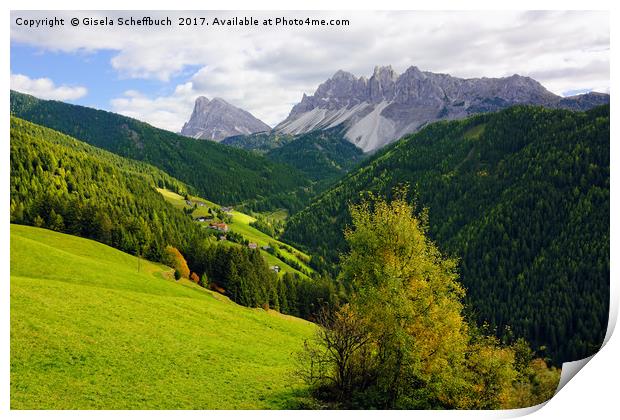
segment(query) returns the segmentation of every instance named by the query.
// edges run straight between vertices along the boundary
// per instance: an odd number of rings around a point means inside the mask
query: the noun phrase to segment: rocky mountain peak
[[[592,95],[580,98],[562,98],[550,92],[534,79],[516,74],[508,77],[494,78],[460,78],[445,74],[423,71],[415,66],[408,67],[405,72],[399,75],[389,66],[375,66],[370,78],[357,78],[352,74],[342,70],[337,71],[331,78],[320,84],[313,95],[304,95],[300,103],[294,106],[286,119],[276,126],[275,131],[290,134],[299,134],[318,129],[328,129],[342,124],[346,129],[346,138],[365,151],[375,150],[405,135],[416,131],[426,124],[437,120],[463,118],[474,113],[496,111],[517,104],[528,104],[575,109],[588,109],[591,105],[609,102],[609,95],[598,96]]]
[[[352,73],[341,70],[339,70],[332,76],[331,80],[355,80],[355,76]]]
[[[373,73],[368,82],[368,92],[369,98],[374,104],[385,100],[391,100],[394,95],[394,89],[396,79],[397,80],[398,76],[391,66],[375,66]]]
[[[395,80],[397,77],[397,75],[390,64],[386,66],[375,66],[374,69],[372,78],[386,79]]]
[[[202,112],[203,109],[208,106],[209,102],[210,102],[209,99],[204,96],[200,96],[196,99],[195,103],[194,112]]]
[[[425,74],[416,66],[411,66],[407,68],[403,74],[403,76],[410,79],[414,78],[421,79],[425,78]]]
[[[249,134],[272,130],[269,126],[252,115],[248,112],[232,105],[222,98],[216,97],[211,100],[203,96],[199,96],[196,100],[192,114],[188,122],[184,124],[181,133],[185,136],[216,141],[220,141],[227,137],[244,134]]]

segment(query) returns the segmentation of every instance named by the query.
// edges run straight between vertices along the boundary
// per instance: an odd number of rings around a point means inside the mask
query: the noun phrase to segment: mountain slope
[[[345,130],[341,125],[325,130],[318,130],[298,135],[289,135],[276,132],[254,134],[245,136],[236,136],[225,139],[221,143],[262,154],[272,161],[290,165],[302,172],[311,180],[318,181],[337,178],[343,175],[356,165],[364,156],[363,151],[344,138]]]
[[[358,201],[366,191],[388,196],[394,186],[409,182],[420,207],[428,207],[430,233],[441,249],[459,257],[462,282],[468,288],[467,297],[479,321],[488,321],[504,335],[504,326],[510,325],[514,334],[527,337],[535,346],[547,345],[547,353],[556,363],[587,357],[600,345],[606,330],[609,284],[609,107],[605,106],[583,113],[528,107],[514,107],[498,113],[480,115],[461,121],[435,123],[385,149],[290,219],[283,238],[302,245],[333,260],[346,248],[341,231],[349,221],[347,203]]]
[[[263,154],[271,150],[287,144],[295,139],[295,136],[273,132],[262,132],[248,135],[240,135],[228,137],[222,140],[221,143],[230,146],[252,151]]]
[[[340,125],[331,129],[319,130],[298,135],[285,135],[275,132],[233,137],[224,140],[227,144],[251,150],[255,153],[264,155],[268,159],[274,162],[288,165],[294,168],[312,181],[311,185],[292,192],[286,192],[279,194],[274,194],[254,200],[247,200],[242,203],[243,207],[255,211],[264,212],[276,209],[286,209],[290,215],[302,209],[310,203],[312,199],[328,188],[365,158],[363,151],[348,141],[343,136],[343,129]]]
[[[311,317],[319,299],[330,296],[329,284],[309,279],[312,272],[306,265],[310,257],[293,249],[278,241],[273,246],[273,254],[249,248],[247,242],[217,241],[218,232],[204,228],[190,217],[195,204],[187,207],[184,197],[167,190],[161,190],[176,198],[171,205],[154,187],[175,186],[177,181],[146,164],[129,160],[89,145],[52,130],[11,116],[11,222],[36,226],[96,240],[123,251],[179,268],[178,259],[171,261],[171,252],[176,255],[180,252],[186,279],[194,271],[196,283],[204,273],[207,279],[202,284],[204,288],[215,285],[232,300],[245,306],[256,307],[268,305],[285,313]],[[248,225],[254,219],[234,211],[232,231],[239,231],[249,240],[267,246],[272,239]],[[280,278],[268,266],[279,265],[282,269]],[[276,255],[287,265],[276,259]],[[301,271],[295,276],[296,268]]]
[[[288,117],[273,129],[278,132],[289,134],[298,134],[320,129],[330,128],[342,124],[347,127],[345,137],[366,152],[376,150],[407,134],[417,131],[429,122],[462,118],[475,113],[495,111],[517,104],[529,104],[580,110],[588,109],[594,106],[609,103],[609,95],[591,94],[568,98],[562,98],[550,92],[534,79],[517,75],[501,78],[481,78],[463,79],[444,74],[421,71],[413,65],[399,76],[390,66],[382,67],[377,66],[369,79],[355,76],[341,70],[335,73],[333,77],[320,85],[312,96],[303,95],[301,102],[293,107]]]
[[[253,227],[251,223],[257,220],[253,217],[235,210],[227,213],[227,223],[230,231],[239,234],[246,240],[258,244],[260,254],[270,266],[278,265],[280,269],[278,273],[280,276],[288,272],[297,274],[302,277],[307,278],[307,274],[315,272],[306,264],[310,257],[305,254]],[[157,191],[170,203],[177,208],[189,213],[194,220],[203,217],[217,221],[221,219],[214,218],[213,214],[220,210],[221,206],[198,197],[189,195],[187,197],[191,205],[188,205],[184,197],[168,190],[162,189]],[[273,254],[261,249],[265,246],[269,246],[274,252],[277,247],[278,255]],[[287,261],[298,268],[291,267]],[[205,226],[207,222],[198,222]]]
[[[50,129],[11,116],[10,148],[11,158],[11,221],[15,223],[41,226],[97,240],[127,252],[140,253],[154,260],[160,260],[162,248],[169,244],[185,251],[189,241],[200,231],[189,218],[165,202],[154,187],[169,188],[181,193],[186,191],[185,185],[148,164],[127,159],[89,145]]]
[[[204,139],[213,140],[218,142],[227,137],[266,131],[270,131],[271,127],[258,119],[248,112],[232,105],[220,98],[215,98],[210,101],[205,96],[201,96],[196,99],[194,109],[188,122],[184,124],[180,134],[198,139]]]
[[[55,101],[40,100],[31,96],[11,91],[11,114],[44,126],[51,128],[122,156],[147,162],[195,188],[201,195],[224,204],[231,204],[250,199],[254,200],[295,190],[309,182],[305,176],[289,166],[271,162],[263,157],[241,150],[209,142],[192,139],[159,129],[131,118],[112,113]]]
[[[315,326],[305,321],[273,312],[241,307],[218,295],[185,281],[175,282],[168,267],[138,259],[96,242],[37,228],[11,225],[11,409],[267,409],[291,407],[303,385],[289,374],[294,367],[294,354],[313,333]]]
[[[364,155],[362,150],[346,140],[343,135],[343,127],[336,127],[328,130],[319,130],[298,136],[292,141],[278,148],[273,149],[266,153],[266,157],[273,161],[289,164],[302,172],[309,178],[316,181],[337,178],[345,174],[363,159]]]

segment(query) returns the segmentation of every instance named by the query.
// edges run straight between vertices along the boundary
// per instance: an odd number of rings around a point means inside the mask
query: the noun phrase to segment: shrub
[[[206,273],[203,273],[198,283],[201,287],[206,288],[208,288],[209,284],[208,277],[207,279]]]
[[[180,277],[187,278],[190,276],[190,271],[186,261],[182,254],[175,248],[171,246],[167,246],[164,251],[163,262],[167,265],[173,268],[179,272]]]

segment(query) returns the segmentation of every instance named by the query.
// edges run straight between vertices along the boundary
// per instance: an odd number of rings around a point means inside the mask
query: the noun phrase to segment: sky
[[[560,11],[538,12],[531,11],[371,12],[358,11],[304,12],[258,12],[130,12],[12,11],[11,16],[11,88],[42,98],[59,100],[116,112],[148,122],[155,126],[177,132],[189,118],[196,96],[219,97],[248,111],[272,127],[284,119],[303,94],[312,94],[320,84],[340,69],[368,78],[376,65],[390,65],[400,74],[413,64],[424,71],[447,73],[457,77],[501,77],[518,74],[536,79],[552,92],[564,96],[592,91],[609,92],[609,16],[608,12]],[[251,16],[260,20],[279,17],[298,18],[349,19],[349,26],[246,26],[224,27],[175,25],[178,18],[188,16],[207,19]],[[129,16],[160,18],[169,16],[174,24],[170,27],[70,26],[70,18],[115,18]],[[65,25],[30,27],[16,24],[17,19],[42,19],[65,18]]]

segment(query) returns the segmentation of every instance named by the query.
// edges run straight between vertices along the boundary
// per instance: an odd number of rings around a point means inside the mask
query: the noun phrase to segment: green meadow
[[[240,234],[245,237],[248,241],[256,243],[260,247],[276,244],[284,258],[295,261],[310,273],[315,271],[304,262],[309,260],[309,256],[287,244],[286,244],[249,225],[257,219],[251,216],[233,209],[230,213],[232,221],[229,225],[230,230]],[[169,190],[157,188],[157,191],[161,193],[163,197],[175,207],[179,209],[183,209],[190,208],[181,195]],[[261,249],[261,254],[269,265],[279,265],[282,269],[282,273],[286,271],[297,273],[303,277],[307,276],[273,255]],[[201,202],[205,204],[203,207],[197,207],[192,214],[194,218],[210,215],[207,209],[214,208],[219,208],[220,206],[203,198],[194,196],[189,196],[191,202]],[[291,252],[285,248],[290,248]]]
[[[215,293],[199,287],[188,281],[174,282],[171,268],[134,257],[94,241],[32,227],[11,225],[11,409],[265,409],[292,408],[303,393],[303,384],[294,376],[295,356],[305,339],[313,335],[314,324],[275,312],[242,307]]]

